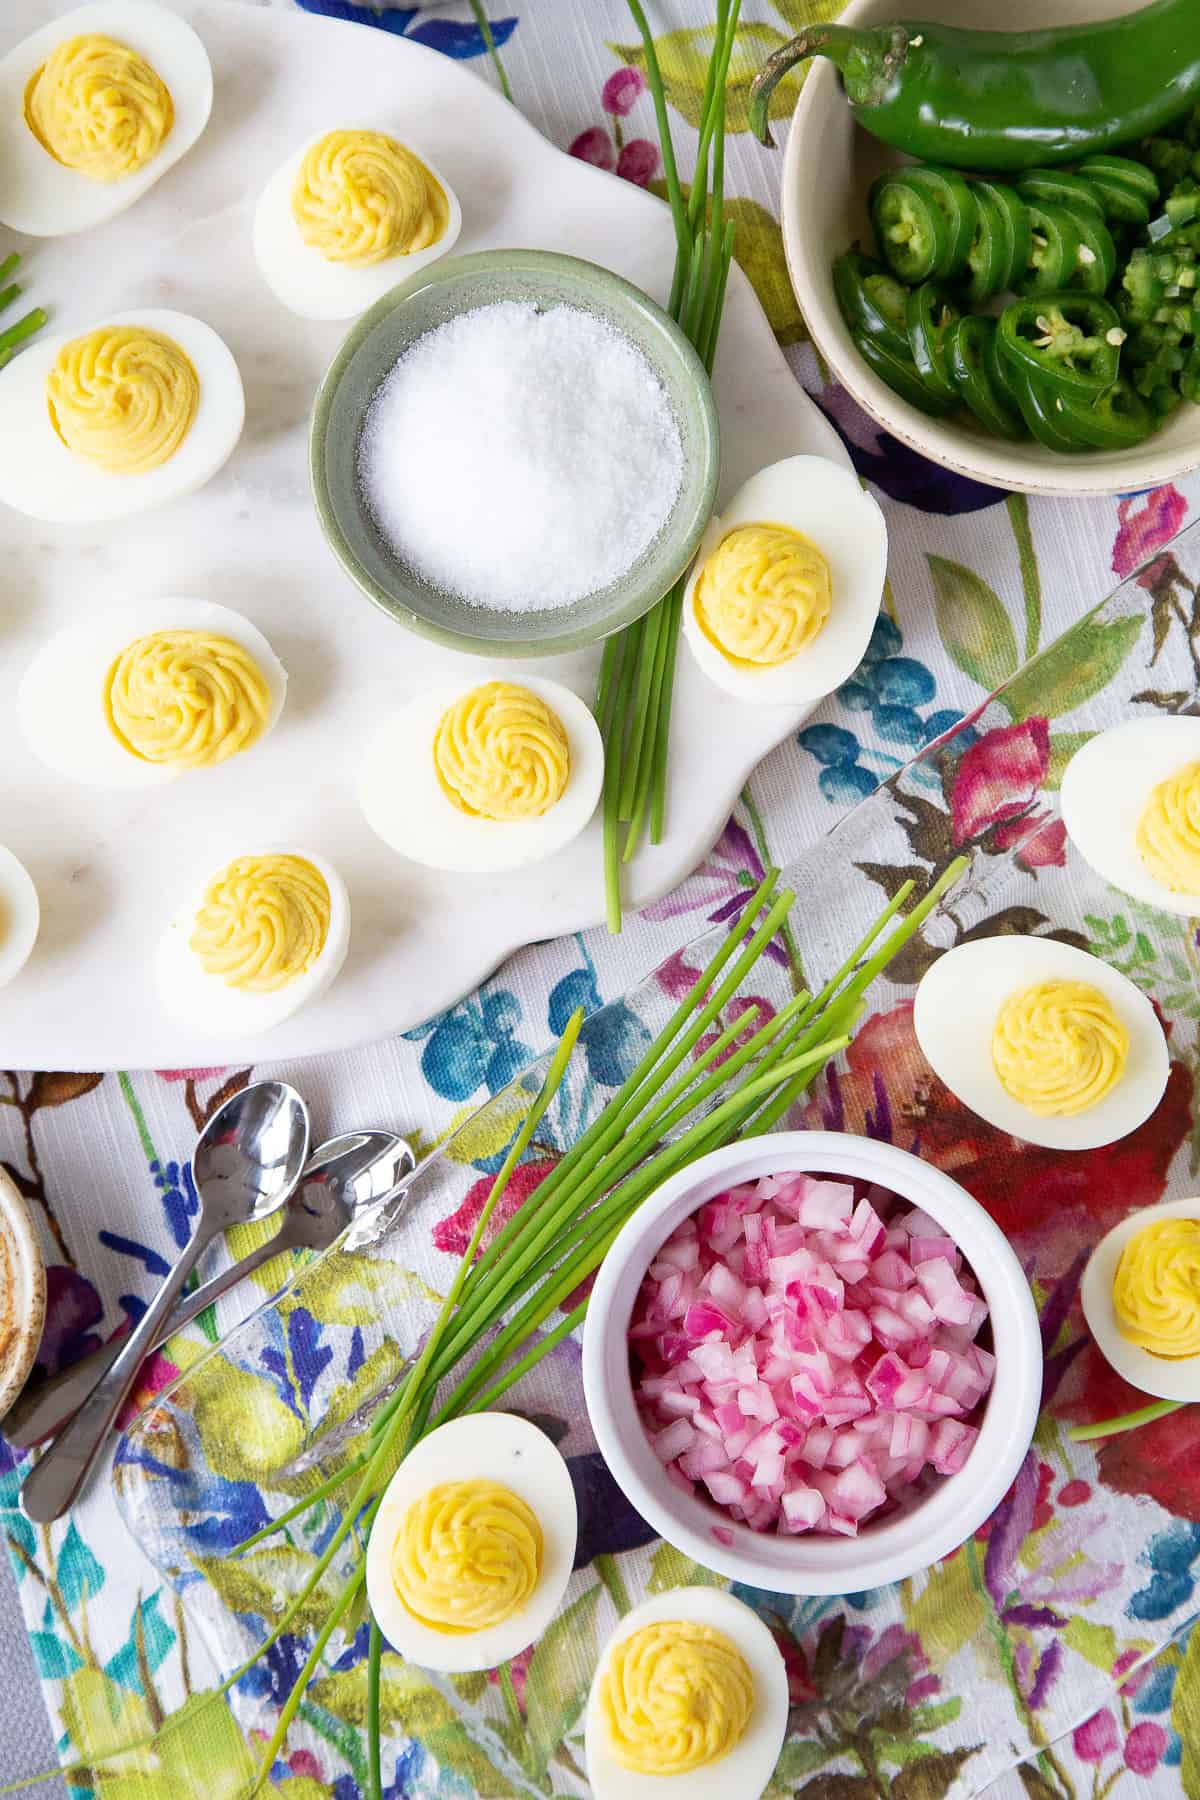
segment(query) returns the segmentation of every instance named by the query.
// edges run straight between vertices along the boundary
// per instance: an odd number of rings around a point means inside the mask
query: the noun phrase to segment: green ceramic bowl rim
[[[693,382],[704,467],[696,504],[689,516],[671,520],[667,530],[681,545],[676,581],[688,567],[713,511],[720,471],[719,421],[710,381],[699,355],[677,322],[637,285],[598,264],[557,252],[518,249],[485,251],[439,259],[389,291],[354,322],[325,372],[314,399],[309,444],[310,481],[319,524],[338,562],[362,593],[390,618],[419,635],[447,647],[494,658],[544,656],[580,650],[637,621],[664,596],[655,594],[629,601],[608,616],[574,629],[558,629],[552,635],[500,642],[430,622],[382,587],[360,561],[336,518],[325,472],[325,448],[332,408],[340,382],[363,341],[381,320],[400,308],[418,292],[456,278],[500,272],[527,275],[565,275],[650,319],[669,343]]]

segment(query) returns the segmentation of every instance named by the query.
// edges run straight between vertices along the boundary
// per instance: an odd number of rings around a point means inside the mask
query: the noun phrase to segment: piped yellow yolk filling
[[[437,1484],[406,1510],[393,1547],[390,1568],[394,1588],[403,1605],[418,1621],[441,1633],[462,1636],[505,1621],[527,1602],[539,1579],[543,1561],[543,1535],[537,1518],[525,1501],[499,1483],[478,1479]]]
[[[1082,981],[1047,981],[1021,989],[1008,998],[995,1023],[992,1044],[993,1066],[1006,1093],[1040,1117],[1078,1114],[1099,1102],[1120,1080],[1128,1053],[1128,1034],[1106,996],[1090,984]]]
[[[1200,1219],[1171,1218],[1154,1221],[1131,1238],[1122,1251],[1113,1286],[1114,1307],[1119,1331],[1131,1343],[1161,1358],[1185,1358],[1200,1354]]]
[[[52,426],[69,450],[109,474],[141,474],[160,466],[175,453],[190,429],[200,401],[200,383],[192,362],[176,342],[160,333],[137,326],[115,325],[98,328],[63,345],[47,378],[47,400]]]
[[[484,684],[461,697],[442,715],[434,736],[433,755],[438,782],[453,805],[466,814],[506,822],[537,818],[551,809],[563,795],[570,775],[570,746],[561,720],[539,696],[514,684],[497,681]]]
[[[158,153],[175,122],[171,94],[151,65],[129,47],[103,34],[87,34],[63,40],[31,77],[24,94],[24,116],[29,129],[55,160],[96,182],[111,183],[135,173]]]
[[[266,729],[272,706],[271,690],[256,661],[245,648],[226,636],[198,631],[168,630],[142,636],[124,649],[108,673],[104,697],[108,724],[121,746],[142,761],[182,769],[210,767],[251,746]]]
[[[818,547],[802,534],[786,526],[763,523],[737,527],[723,538],[701,569],[694,592],[695,616],[702,632],[730,662],[755,668],[773,667],[791,660],[814,641],[829,617],[832,602],[830,568]]]
[[[195,918],[189,946],[207,973],[221,978],[227,986],[248,992],[271,992],[282,988],[311,968],[323,950],[330,926],[331,898],[324,876],[309,860],[285,853],[236,858],[210,882]]]
[[[393,257],[411,254],[435,243],[447,230],[449,211],[446,193],[434,175],[409,149],[385,133],[360,130],[335,130],[324,135],[306,151],[292,190],[292,214],[304,242],[328,261],[354,266],[368,266]]]
[[[687,1621],[659,1621],[644,1627],[615,1644],[600,1683],[599,1704],[613,1757],[626,1768],[647,1775],[672,1776],[693,1771],[718,1760],[733,1750],[745,1732],[755,1706],[752,1670],[734,1643],[717,1629]]]
[[[1136,845],[1144,865],[1151,876],[1170,891],[1186,893],[1200,892],[1200,761],[1184,766],[1153,788],[1139,820],[1136,833]]]

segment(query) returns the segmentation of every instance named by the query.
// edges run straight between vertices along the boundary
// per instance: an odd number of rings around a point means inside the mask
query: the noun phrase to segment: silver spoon
[[[155,1349],[258,1268],[284,1252],[296,1249],[321,1250],[330,1247],[355,1220],[371,1215],[381,1203],[391,1198],[415,1164],[409,1144],[393,1133],[367,1130],[344,1134],[328,1141],[314,1153],[286,1203],[283,1225],[271,1239],[203,1284],[176,1306],[151,1347]],[[27,1450],[58,1433],[86,1399],[102,1375],[112,1366],[127,1340],[124,1335],[109,1342],[58,1375],[23,1392],[4,1419],[0,1429],[11,1446]]]
[[[141,1365],[203,1250],[230,1226],[267,1216],[281,1205],[299,1180],[309,1153],[309,1117],[304,1101],[292,1088],[278,1081],[256,1082],[230,1098],[207,1123],[197,1142],[192,1167],[200,1208],[194,1231],[136,1328],[127,1336],[110,1368],[24,1482],[20,1498],[25,1514],[36,1523],[51,1523],[70,1507],[87,1479]]]

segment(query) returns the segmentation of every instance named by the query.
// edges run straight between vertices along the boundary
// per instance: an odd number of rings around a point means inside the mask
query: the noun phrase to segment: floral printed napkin
[[[1119,499],[1067,502],[1006,496],[924,462],[880,431],[825,379],[789,290],[776,218],[780,162],[745,135],[744,95],[755,65],[805,19],[837,12],[822,0],[748,0],[733,82],[729,183],[740,255],[796,374],[834,422],[886,509],[893,547],[888,601],[864,669],[757,772],[721,841],[698,875],[611,941],[598,931],[524,951],[467,1000],[403,1039],[282,1070],[313,1102],[317,1131],[378,1122],[430,1141],[543,1048],[574,1007],[617,996],[707,921],[732,917],[766,861],[789,861],[925,742],[937,736],[1174,534],[1200,504],[1200,478]],[[1200,1649],[1183,1635],[1148,1667],[1137,1666],[1137,1631],[1189,1609],[1200,1552],[1200,1440],[1188,1414],[1109,1445],[1099,1462],[1099,1487],[1065,1480],[1035,1457],[1011,1496],[970,1605],[981,1619],[1022,1608],[1035,1649],[1004,1675],[1015,1710],[1038,1716],[1070,1647],[1125,1681],[1110,1703],[1012,1779],[1031,1800],[1200,1796],[1195,1707]],[[188,1231],[197,1206],[186,1158],[196,1127],[249,1070],[196,1069],[112,1076],[0,1074],[0,1155],[41,1219],[52,1290],[42,1365],[60,1368],[138,1312]],[[126,1534],[107,1483],[97,1483],[66,1525],[35,1532],[15,1506],[20,1467],[0,1443],[0,1508],[19,1596],[62,1756],[94,1761],[184,1708],[178,1759],[153,1774],[116,1768],[95,1779],[102,1800],[147,1800],[202,1791],[215,1800],[239,1800],[240,1737],[187,1736],[187,1698],[212,1680],[202,1641],[179,1598]],[[929,1644],[954,1609],[937,1608],[923,1627],[876,1626],[858,1603],[791,1618],[792,1693],[814,1744],[847,1741],[837,1775],[804,1758],[782,1772],[779,1791],[821,1800],[942,1800],[959,1774],[936,1747],[952,1710],[969,1714],[980,1684],[999,1680],[993,1662],[955,1661],[952,1680],[932,1672]],[[520,0],[491,22],[517,105],[561,147],[644,186],[660,175],[652,114],[623,0]],[[1106,645],[1097,671],[1065,670],[1046,732],[1027,726],[1003,744],[982,742],[954,792],[968,830],[1002,836],[1047,781],[1083,680],[1109,677]],[[1187,1082],[1180,1075],[1151,1136],[1097,1158],[1075,1177],[1097,1212],[1157,1196],[1198,1135]],[[990,1158],[978,1123],[942,1094],[925,1119],[941,1161],[985,1167],[1018,1232],[1027,1208],[1048,1212],[1070,1201],[1036,1150],[1007,1165]],[[882,1011],[859,1040],[845,1078],[820,1098],[851,1124],[905,1117],[920,1099],[884,1068],[909,1025],[903,1008]],[[307,7],[430,44],[494,79],[473,8],[461,3],[427,10],[306,0]],[[693,144],[706,0],[649,0],[681,146]],[[1090,1562],[1085,1533],[1104,1490],[1129,1502],[1148,1494],[1177,1515],[1169,1529],[1150,1529],[1137,1567],[1114,1571]],[[389,1770],[391,1795],[490,1796],[502,1789],[437,1759],[436,1719],[407,1764]],[[294,1751],[272,1783],[288,1800],[355,1800],[359,1786],[319,1744]],[[1109,1582],[1128,1596],[1127,1643],[1085,1631],[1090,1597]],[[598,1081],[618,1078],[629,1050],[621,1012],[612,1012],[590,1047]],[[527,1731],[546,1700],[520,1670],[512,1686]],[[894,1717],[887,1759],[855,1722]],[[30,1769],[22,1742],[0,1756],[0,1781]],[[148,1368],[147,1393],[171,1380],[180,1366],[160,1356]],[[1021,1545],[1037,1533],[1055,1558],[1030,1567]],[[1155,619],[1187,614],[1187,594],[1169,592]],[[447,1251],[464,1235],[468,1215],[439,1223]],[[1056,868],[1062,847],[1044,830],[1034,852]],[[1095,1380],[1087,1405],[1124,1404]],[[1124,921],[1130,958],[1142,955],[1141,933]]]

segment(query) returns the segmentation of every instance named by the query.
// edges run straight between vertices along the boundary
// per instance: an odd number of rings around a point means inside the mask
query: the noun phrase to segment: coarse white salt
[[[605,321],[582,308],[505,301],[473,309],[424,334],[399,358],[369,405],[359,447],[359,476],[366,503],[394,552],[422,579],[468,602],[513,613],[562,607],[604,589],[626,572],[662,530],[680,489],[684,461],[680,432],[664,387],[640,349]]]

